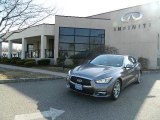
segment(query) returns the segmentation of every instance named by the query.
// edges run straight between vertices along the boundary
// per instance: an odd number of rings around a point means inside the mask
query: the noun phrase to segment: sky
[[[41,4],[46,7],[51,7],[55,6],[57,11],[56,13],[57,15],[74,16],[84,17],[88,16],[102,13],[110,11],[116,10],[133,6],[140,5],[147,3],[155,2],[156,1],[160,1],[160,0],[34,0],[37,2],[35,3]],[[54,23],[54,17],[48,19],[43,23]]]

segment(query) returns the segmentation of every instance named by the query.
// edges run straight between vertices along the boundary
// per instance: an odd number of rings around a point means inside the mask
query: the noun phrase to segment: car
[[[73,90],[74,91],[88,95],[96,97],[108,97],[110,96],[113,100],[117,100],[119,97],[122,89],[134,82],[139,83],[141,82],[141,65],[134,57],[127,55],[117,55],[107,54],[103,54],[96,57],[92,60],[85,64],[78,66],[73,69],[69,71],[66,79],[67,83],[67,88],[69,88]]]

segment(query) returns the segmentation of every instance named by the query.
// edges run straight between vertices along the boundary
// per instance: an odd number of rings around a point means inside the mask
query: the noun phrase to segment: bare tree
[[[49,17],[50,16],[55,15],[55,7],[51,8],[45,8],[40,5],[38,5],[33,3],[33,0],[0,0],[0,39],[4,41],[6,39],[10,36],[15,33],[18,33],[28,28],[37,24],[43,20]]]
[[[12,52],[21,52],[21,49],[17,47],[16,48],[12,48]],[[9,47],[5,46],[2,48],[2,52],[8,52],[8,48]]]
[[[2,52],[8,52],[8,47],[3,47],[2,50]]]

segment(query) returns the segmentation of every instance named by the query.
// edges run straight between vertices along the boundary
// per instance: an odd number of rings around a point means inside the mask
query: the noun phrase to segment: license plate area
[[[82,91],[83,89],[81,84],[75,84],[75,89],[80,90]]]

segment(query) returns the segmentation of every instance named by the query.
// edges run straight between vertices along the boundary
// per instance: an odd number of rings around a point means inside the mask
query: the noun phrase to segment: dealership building
[[[29,58],[41,59],[45,58],[49,58],[55,62],[58,57],[64,54],[69,57],[75,55],[87,52],[92,52],[94,48],[103,46],[108,45],[114,47],[118,49],[120,54],[128,54],[137,57],[135,58],[142,57],[149,59],[149,68],[154,69],[158,69],[160,66],[160,13],[159,15],[160,7],[160,2],[151,3],[123,9],[85,17],[63,16],[55,15],[55,25],[49,24],[43,24],[32,27],[25,30],[19,33],[16,33],[9,37],[7,40],[9,44],[9,51],[8,56],[9,58],[13,57],[12,53],[12,49],[13,43],[17,43],[22,44],[22,51],[19,55],[22,59]],[[2,48],[2,44],[0,44],[0,49]]]

